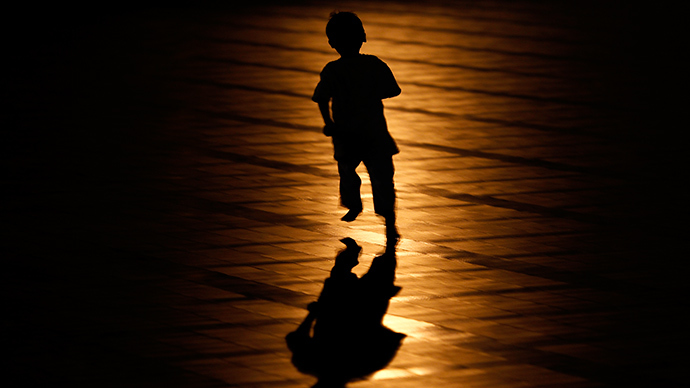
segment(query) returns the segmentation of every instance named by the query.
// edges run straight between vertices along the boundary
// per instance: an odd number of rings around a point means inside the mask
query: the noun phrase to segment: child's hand
[[[331,122],[332,123],[328,123],[324,126],[323,131],[324,135],[329,137],[333,136],[336,131],[335,124]]]

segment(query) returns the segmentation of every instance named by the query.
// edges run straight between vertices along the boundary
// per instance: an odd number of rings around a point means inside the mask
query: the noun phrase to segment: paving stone
[[[31,10],[33,28],[11,44],[12,77],[6,83],[8,173],[2,180],[3,274],[1,283],[5,303],[2,343],[10,352],[8,386],[133,387],[310,387],[318,380],[293,366],[285,338],[307,315],[307,305],[318,298],[345,237],[353,237],[364,249],[354,273],[361,277],[385,247],[384,223],[375,213],[368,175],[362,165],[364,212],[353,224],[338,221],[345,211],[338,206],[338,177],[330,140],[322,135],[318,110],[310,98],[323,66],[338,56],[329,46],[323,30],[332,6],[312,1],[281,3],[259,1],[241,6],[129,9],[89,19],[74,17],[68,8],[52,14]],[[682,276],[682,202],[677,200],[683,170],[673,137],[678,126],[668,114],[675,98],[663,87],[676,84],[668,40],[654,12],[630,6],[623,10],[606,3],[464,2],[347,1],[342,5],[361,16],[369,38],[362,51],[377,55],[391,67],[404,93],[385,102],[387,122],[402,152],[395,157],[399,230],[395,284],[403,288],[390,302],[383,324],[406,336],[391,363],[364,379],[348,382],[347,387],[551,387],[684,386],[681,345],[688,336],[678,319],[687,283]]]

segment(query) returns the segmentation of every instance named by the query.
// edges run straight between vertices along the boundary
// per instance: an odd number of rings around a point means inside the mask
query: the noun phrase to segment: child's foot
[[[358,216],[358,215],[362,213],[362,208],[357,208],[359,209],[351,209],[340,219],[343,221],[347,222],[351,222],[355,220]]]

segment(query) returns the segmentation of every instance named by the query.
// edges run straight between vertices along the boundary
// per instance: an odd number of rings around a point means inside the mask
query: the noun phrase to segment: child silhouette
[[[399,235],[396,226],[395,205],[396,197],[393,178],[394,170],[392,156],[400,151],[387,129],[382,100],[400,95],[401,91],[389,67],[376,56],[359,54],[366,37],[362,22],[353,12],[333,12],[326,27],[326,33],[330,46],[340,54],[340,58],[327,64],[323,69],[312,98],[318,105],[325,124],[324,135],[332,137],[340,180],[340,203],[350,211],[340,219],[349,222],[354,221],[362,211],[362,202],[360,192],[361,180],[356,171],[361,162],[365,164],[371,180],[375,212],[385,218],[387,239],[397,241]]]

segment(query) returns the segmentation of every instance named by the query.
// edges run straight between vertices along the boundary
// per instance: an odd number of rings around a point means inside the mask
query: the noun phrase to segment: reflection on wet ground
[[[317,301],[309,303],[307,316],[297,329],[286,336],[287,345],[292,353],[292,362],[299,371],[317,377],[318,381],[315,386],[332,387],[341,387],[352,381],[360,380],[384,368],[394,357],[406,335],[391,330],[383,325],[383,320],[390,303],[390,299],[400,292],[401,288],[394,285],[397,261],[394,244],[389,244],[383,254],[375,258],[364,276],[358,277],[351,270],[358,265],[362,248],[351,237],[340,240],[347,246],[337,254],[329,276],[325,281]]]
[[[363,186],[364,212],[354,223],[339,222],[336,167],[311,94],[324,64],[338,58],[325,39],[324,26],[332,6],[313,1],[290,5],[125,10],[91,19],[33,13],[33,29],[9,44],[13,66],[5,97],[10,133],[4,155],[11,169],[3,181],[3,293],[7,301],[2,340],[10,355],[8,379],[20,386],[310,387],[318,380],[297,370],[285,338],[310,316],[307,307],[319,298],[346,235],[364,248],[353,273],[360,279],[385,251],[385,229],[374,213],[368,181]],[[657,66],[671,40],[657,41],[665,30],[642,31],[638,26],[655,15],[598,4],[582,6],[536,2],[391,2],[349,2],[337,8],[354,10],[363,19],[368,39],[362,51],[380,56],[392,69],[404,93],[385,102],[388,125],[402,152],[395,156],[399,241],[395,285],[402,288],[390,301],[381,327],[406,335],[394,358],[350,387],[601,387],[643,382],[652,387],[682,383],[678,344],[687,336],[677,322],[681,292],[686,288],[675,244],[680,234],[675,177],[680,178],[672,126],[654,111],[673,68]],[[646,55],[639,55],[639,44],[646,44]]]

